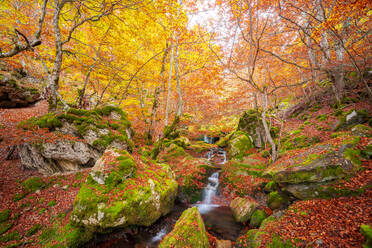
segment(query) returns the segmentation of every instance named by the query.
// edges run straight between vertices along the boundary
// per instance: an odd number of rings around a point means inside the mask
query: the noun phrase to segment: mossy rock
[[[362,235],[366,238],[366,242],[363,246],[363,248],[368,248],[372,247],[372,228],[368,225],[362,224],[360,228],[360,231]]]
[[[132,174],[127,178],[127,167],[133,168],[134,162],[130,155],[124,151],[120,156],[112,153],[114,164],[107,164],[112,169],[94,170],[93,174],[89,175],[86,181],[82,186],[74,202],[74,207],[71,216],[71,220],[72,224],[90,229],[96,231],[101,232],[108,228],[125,227],[132,225],[137,225],[148,226],[152,224],[160,217],[168,213],[173,206],[177,193],[178,185],[174,178],[173,173],[167,165],[163,164],[155,164],[147,165],[144,161],[145,167],[141,169],[141,173]],[[120,157],[120,160],[116,160],[115,157]],[[126,165],[122,166],[123,160]],[[104,175],[99,176],[100,173]]]
[[[313,183],[299,184],[287,185],[282,189],[292,194],[296,198],[302,200],[306,200],[320,198],[328,199],[337,197],[346,196],[354,196],[362,194],[365,190],[365,187],[359,188],[348,189],[344,189],[336,186],[342,186],[342,184],[339,185],[337,181],[329,181],[331,182],[319,183]]]
[[[234,217],[237,222],[245,222],[249,220],[254,212],[258,206],[258,203],[252,200],[251,200],[244,198],[238,197],[234,199],[233,199],[230,204],[230,208],[232,209],[233,215]]]
[[[264,219],[268,217],[267,216],[265,212],[262,210],[258,209],[254,211],[251,217],[249,225],[253,228],[257,228],[260,227],[261,224]]]
[[[281,194],[280,195],[278,191],[274,191],[269,194],[267,203],[270,208],[273,209],[279,209],[284,207],[288,204],[288,200],[287,197]]]
[[[264,190],[269,193],[277,190],[278,189],[278,185],[273,181],[268,182],[265,186]]]
[[[159,245],[159,248],[180,247],[189,247],[208,248],[210,247],[207,234],[205,228],[204,223],[198,210],[197,207],[193,207],[184,211],[179,219],[176,223],[174,228],[171,233],[165,236]]]
[[[354,149],[355,143],[353,139],[344,142],[347,143],[338,148],[338,151],[330,145],[319,145],[300,152],[294,157],[289,160],[286,158],[278,160],[265,171],[264,175],[272,177],[274,182],[281,183],[295,184],[306,183],[316,183],[329,181],[344,178],[355,174],[360,168],[361,163],[360,158],[360,151]],[[356,144],[360,141],[357,138]]]
[[[333,126],[333,130],[336,131],[345,130],[352,126],[359,124],[362,124],[368,121],[371,117],[367,110],[363,109],[364,110],[351,110],[347,112],[343,113],[338,122]]]
[[[228,150],[230,158],[241,158],[249,154],[248,151],[252,149],[254,147],[251,139],[247,134],[240,132],[235,132],[231,138],[228,143]]]
[[[47,185],[38,177],[33,177],[26,179],[23,183],[22,181],[22,186],[24,187],[27,192],[34,192],[45,187]]]
[[[365,125],[359,124],[357,125],[355,125],[351,130],[352,135],[363,137],[368,137],[368,138],[372,137],[372,128]]]
[[[369,145],[365,147],[361,152],[361,156],[367,159],[372,159],[372,145]]]
[[[83,245],[93,238],[94,234],[92,230],[85,228],[74,226],[69,223],[64,225],[60,222],[56,222],[52,227],[43,229],[42,233],[39,238],[39,242],[42,247],[65,247],[74,248],[83,247]]]

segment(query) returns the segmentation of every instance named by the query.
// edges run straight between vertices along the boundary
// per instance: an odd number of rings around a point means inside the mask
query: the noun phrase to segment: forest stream
[[[197,206],[200,213],[209,232],[220,239],[225,240],[230,240],[235,241],[241,233],[240,233],[244,226],[235,221],[231,208],[225,204],[221,204],[224,200],[219,188],[220,184],[219,179],[220,169],[216,169],[207,177],[206,185],[202,190],[202,199],[194,204],[185,204],[177,202],[169,214],[161,218],[155,223],[148,227],[141,227],[128,232],[128,229],[120,229],[108,234],[102,234],[97,236],[87,247],[106,247],[117,248],[115,247],[128,248],[132,247],[141,248],[153,248],[157,247],[164,236],[171,232],[174,225],[181,215],[183,211],[190,207]],[[226,155],[226,151],[220,148],[211,148],[205,155],[209,162],[215,164],[218,168],[227,161]],[[204,136],[204,142],[211,144],[217,142],[217,138]]]

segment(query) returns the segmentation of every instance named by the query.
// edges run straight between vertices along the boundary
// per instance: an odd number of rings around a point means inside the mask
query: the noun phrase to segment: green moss
[[[1,235],[9,230],[13,225],[13,223],[0,223],[0,235]]]
[[[259,228],[263,220],[267,217],[266,213],[262,210],[259,209],[254,211],[251,217],[249,225],[253,228]]]
[[[360,156],[361,152],[360,150],[355,150],[350,148],[346,148],[343,153],[344,157],[350,161],[355,165],[356,165],[360,166],[361,164]]]
[[[362,224],[360,228],[360,231],[362,235],[366,238],[366,242],[363,246],[363,248],[367,248],[372,247],[372,228],[368,225]]]
[[[26,236],[29,237],[35,234],[42,228],[41,224],[34,224],[28,231],[27,229]]]
[[[272,209],[276,209],[281,208],[285,205],[286,205],[288,201],[287,198],[281,195],[280,195],[278,191],[274,191],[270,193],[268,199],[268,206]]]
[[[5,242],[3,243],[15,240],[20,240],[20,235],[18,231],[15,231],[11,232],[1,236],[0,238],[0,242]]]
[[[273,181],[269,181],[271,182],[268,182],[265,186],[264,190],[267,192],[277,191],[276,190],[278,189],[278,185]]]
[[[161,242],[158,248],[179,247],[190,247],[209,248],[209,243],[207,234],[205,228],[204,223],[198,211],[197,206],[189,209],[185,210],[177,222],[172,232],[167,235]]]
[[[8,220],[10,216],[10,210],[8,209],[6,209],[0,212],[0,223],[4,222]]]
[[[266,158],[270,157],[270,153],[266,150],[265,150],[261,152],[261,156],[265,158]]]
[[[328,116],[329,115],[323,114],[324,115],[319,115],[315,118],[320,121],[324,121],[327,120]]]
[[[361,151],[361,156],[366,159],[372,159],[372,144],[367,146]]]
[[[22,184],[22,185],[28,193],[29,192],[34,192],[45,187],[47,185],[38,177],[33,177],[26,179]]]
[[[16,193],[13,197],[13,201],[16,202],[24,198],[27,194],[23,193]]]
[[[48,202],[47,206],[52,207],[56,205],[56,201],[55,200],[51,200],[53,201]]]

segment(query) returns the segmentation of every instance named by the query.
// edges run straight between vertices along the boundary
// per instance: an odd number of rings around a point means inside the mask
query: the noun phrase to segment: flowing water
[[[242,225],[236,222],[231,211],[230,207],[218,204],[221,197],[219,190],[220,182],[220,172],[216,169],[208,178],[204,188],[201,201],[192,206],[197,206],[200,213],[209,232],[219,239],[230,240],[236,240],[242,229]],[[153,248],[157,247],[159,243],[165,235],[171,232],[172,228],[184,210],[191,206],[187,205],[176,204],[172,210],[168,215],[161,218],[150,227],[141,227],[129,233],[128,229],[124,230],[118,230],[112,233],[100,236],[87,247],[98,247],[125,248],[129,247],[142,248]],[[223,149],[217,148],[212,148],[206,155],[207,159],[218,167],[227,162],[226,153]],[[205,140],[213,143],[213,138],[205,136]]]

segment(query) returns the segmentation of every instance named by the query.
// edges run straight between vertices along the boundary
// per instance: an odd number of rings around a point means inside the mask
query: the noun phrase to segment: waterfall
[[[208,179],[208,183],[206,187],[204,188],[203,193],[203,197],[202,202],[204,202],[206,204],[211,204],[212,202],[213,197],[215,196],[218,188],[219,182],[219,174],[218,172],[214,172]]]

